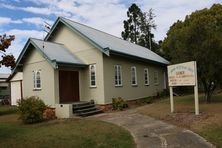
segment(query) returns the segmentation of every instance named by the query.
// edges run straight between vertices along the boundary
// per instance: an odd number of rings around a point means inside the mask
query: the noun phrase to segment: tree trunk
[[[212,81],[207,82],[206,80],[202,80],[202,81],[204,88],[205,96],[207,103],[211,103],[212,99],[212,95],[216,87],[216,83]]]

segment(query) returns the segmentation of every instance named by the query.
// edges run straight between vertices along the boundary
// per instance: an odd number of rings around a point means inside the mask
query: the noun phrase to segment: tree
[[[139,7],[135,4],[133,3],[129,8],[127,12],[127,15],[128,19],[123,21],[124,25],[124,30],[121,34],[123,39],[150,49],[151,50],[156,51],[157,47],[158,49],[158,44],[153,40],[154,36],[151,32],[152,29],[156,29],[156,24],[155,26],[154,20],[155,16],[153,12],[153,9],[150,9],[149,12],[145,12],[143,13]]]
[[[211,97],[213,93],[216,88],[216,86],[220,84],[222,79],[222,62],[221,58],[222,52],[222,5],[218,4],[214,4],[209,10],[207,8],[194,12],[190,15],[186,16],[185,21],[178,21],[171,26],[167,34],[167,36],[162,43],[162,47],[167,58],[173,63],[189,61],[195,60],[197,62],[198,80],[203,84],[205,95],[207,102],[211,103]]]
[[[138,43],[138,39],[140,35],[140,28],[142,12],[140,8],[135,4],[133,3],[129,8],[127,12],[127,14],[128,20],[124,20],[123,22],[124,24],[125,31],[122,32],[122,36],[124,40],[129,40],[129,41],[134,43],[136,44]]]
[[[6,49],[8,49],[8,48],[11,44],[11,42],[16,38],[14,37],[16,36],[12,35],[7,36],[5,33],[4,35],[0,35],[0,50],[2,54],[1,58],[2,56],[2,59],[0,61],[0,68],[3,65],[7,67],[9,67],[13,68],[15,65],[15,60],[14,56],[10,54],[6,54]]]
[[[154,20],[155,16],[153,12],[153,9],[150,9],[149,12],[144,12],[142,16],[141,17],[141,24],[140,29],[141,27],[141,36],[139,38],[139,45],[140,45],[144,47],[149,48],[151,51],[152,49],[152,44],[156,44],[153,40],[154,36],[155,35],[151,33],[151,29],[156,29],[156,26]],[[153,49],[155,49],[154,47]]]

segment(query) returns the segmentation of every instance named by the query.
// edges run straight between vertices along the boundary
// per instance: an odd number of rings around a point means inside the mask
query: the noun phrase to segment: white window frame
[[[136,66],[132,66],[131,69],[131,85],[133,86],[137,86],[138,85],[137,80],[137,75]],[[133,76],[135,76],[135,84],[133,84]],[[133,72],[133,68],[134,70],[134,75]]]
[[[154,71],[154,84],[157,85],[159,84],[159,76],[158,71]],[[155,76],[156,78],[156,83],[155,80]]]
[[[149,72],[148,68],[144,68],[144,84],[145,86],[149,86],[150,83],[149,80],[150,82],[149,77]],[[147,79],[147,80],[146,81],[146,79]]]
[[[41,70],[34,70],[33,73],[33,89],[36,90],[41,90],[42,89],[41,85],[42,86],[41,74]],[[39,82],[40,85],[38,87],[37,82],[37,73],[39,73],[40,80],[40,84]]]
[[[121,65],[114,65],[114,73],[115,71],[114,76],[114,83],[116,87],[124,86],[122,84],[122,69]]]
[[[90,83],[90,87],[94,87],[93,88],[97,87],[96,82],[97,84],[96,79],[96,64],[90,64],[89,67],[89,71]],[[92,85],[92,71],[91,70],[92,66],[94,66],[95,79],[95,83],[96,84]]]

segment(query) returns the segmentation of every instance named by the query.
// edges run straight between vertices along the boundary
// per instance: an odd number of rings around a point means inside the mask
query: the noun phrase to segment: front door
[[[79,75],[78,71],[59,71],[59,89],[60,103],[66,103],[75,102],[79,101]]]

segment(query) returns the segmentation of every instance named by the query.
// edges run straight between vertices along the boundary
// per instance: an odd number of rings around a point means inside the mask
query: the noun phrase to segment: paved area
[[[133,136],[138,148],[209,148],[214,147],[204,139],[198,135],[188,130],[179,128],[175,126],[147,116],[137,113],[136,109],[132,109],[134,110],[129,110],[120,112],[110,113],[98,114],[100,115],[93,116],[93,118],[97,118],[104,121],[113,123],[118,125],[121,126],[129,131],[132,135]]]

